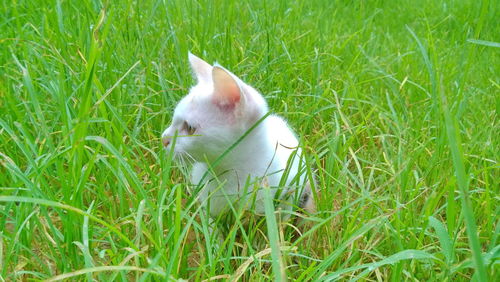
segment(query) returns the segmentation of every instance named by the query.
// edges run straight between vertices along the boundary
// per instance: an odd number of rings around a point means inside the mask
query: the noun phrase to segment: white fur
[[[231,73],[218,65],[212,66],[190,53],[189,60],[193,71],[198,82],[178,104],[174,112],[172,123],[164,132],[162,137],[169,150],[172,138],[177,134],[174,150],[175,155],[189,156],[195,161],[191,174],[191,182],[195,185],[201,184],[203,186],[198,199],[205,205],[209,205],[211,216],[217,216],[229,208],[228,199],[233,203],[254,204],[255,212],[264,213],[262,186],[270,186],[273,196],[280,186],[283,201],[293,202],[289,195],[297,195],[297,189],[305,183],[305,173],[299,173],[302,169],[301,153],[297,139],[284,120],[277,115],[269,115],[214,167],[214,162],[261,118],[269,111],[264,99],[258,92]],[[288,168],[289,174],[283,186],[279,185],[289,159],[291,163]],[[194,135],[188,136],[184,122],[195,128]],[[286,209],[291,207],[291,203],[280,205]],[[292,160],[290,157],[294,151],[298,152]],[[255,202],[250,200],[255,195]]]

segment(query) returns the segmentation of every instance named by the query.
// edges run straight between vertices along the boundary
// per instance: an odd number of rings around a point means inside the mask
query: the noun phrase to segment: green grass
[[[0,24],[0,281],[51,279],[141,281],[176,279],[202,280],[216,277],[249,281],[271,280],[314,281],[339,279],[397,281],[493,281],[499,278],[499,234],[500,70],[500,8],[497,1],[202,1],[51,1],[2,1]],[[188,50],[210,62],[217,61],[263,92],[272,110],[284,116],[299,135],[309,161],[308,171],[316,173],[318,213],[310,217],[302,237],[293,239],[293,228],[276,220],[271,201],[266,203],[266,217],[249,216],[234,206],[232,221],[220,221],[215,230],[210,228],[209,219],[190,190],[182,168],[162,147],[159,137],[170,121],[173,108],[193,83],[187,61]]]

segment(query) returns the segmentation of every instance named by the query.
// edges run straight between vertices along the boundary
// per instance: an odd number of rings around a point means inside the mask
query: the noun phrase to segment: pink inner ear
[[[239,86],[233,77],[223,69],[218,67],[214,67],[212,71],[212,77],[214,85],[214,93],[212,98],[212,102],[218,106],[226,110],[231,110],[235,108],[235,107],[241,99],[241,91]]]

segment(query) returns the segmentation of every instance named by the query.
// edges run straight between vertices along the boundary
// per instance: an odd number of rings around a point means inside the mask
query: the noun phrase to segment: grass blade
[[[281,255],[278,231],[278,228],[275,215],[275,211],[273,202],[273,198],[270,187],[266,185],[263,189],[264,191],[264,198],[263,196],[265,210],[265,214],[267,227],[268,237],[271,247],[272,267],[274,275],[274,281],[286,281],[285,265]]]
[[[467,42],[479,45],[491,47],[500,48],[500,43],[498,42],[489,41],[483,40],[472,39],[468,39]]]
[[[457,179],[457,184],[461,195],[462,211],[465,219],[466,229],[479,281],[488,281],[488,279],[482,255],[481,246],[478,235],[476,221],[469,195],[468,185],[469,181],[465,169],[461,145],[460,136],[456,128],[456,120],[451,115],[446,104],[444,104],[443,107],[447,136],[448,145],[452,155],[453,165],[455,172],[455,176]]]
[[[377,262],[372,263],[364,264],[357,266],[346,268],[332,273],[321,279],[324,281],[330,281],[340,279],[341,275],[347,273],[363,269],[365,269],[364,271],[357,275],[355,277],[352,281],[355,281],[371,272],[380,267],[386,265],[391,265],[396,263],[402,260],[414,260],[431,259],[435,259],[434,256],[424,251],[418,250],[404,250],[383,259]]]
[[[436,234],[438,237],[441,246],[442,252],[446,260],[446,264],[447,263],[449,267],[454,261],[454,254],[453,243],[445,227],[439,220],[432,216],[430,216],[429,219],[429,225],[435,230]]]

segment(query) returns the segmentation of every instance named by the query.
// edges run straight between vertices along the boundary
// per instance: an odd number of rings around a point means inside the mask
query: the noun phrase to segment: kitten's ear
[[[210,81],[211,74],[212,70],[213,67],[209,64],[203,60],[189,52],[188,53],[188,58],[194,75],[198,81]]]
[[[235,108],[238,103],[242,100],[242,93],[237,81],[229,74],[226,70],[219,66],[214,66],[212,70],[212,78],[214,86],[214,93],[212,98],[212,102],[222,108],[231,110]]]

